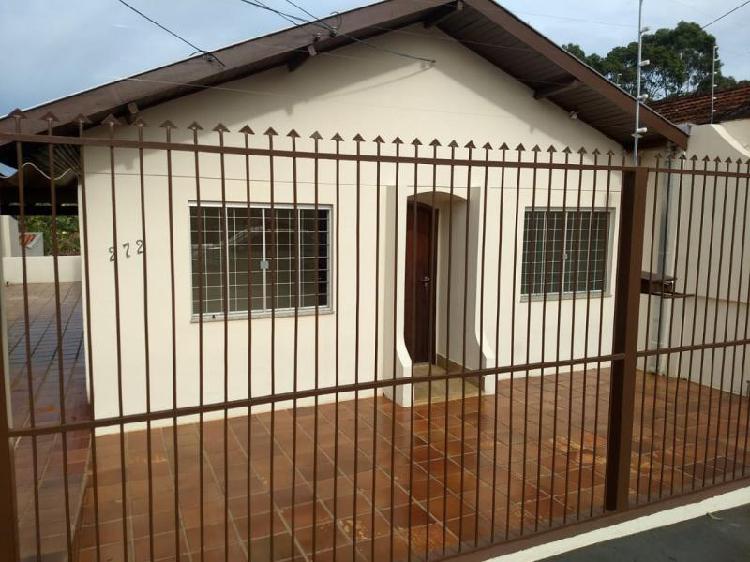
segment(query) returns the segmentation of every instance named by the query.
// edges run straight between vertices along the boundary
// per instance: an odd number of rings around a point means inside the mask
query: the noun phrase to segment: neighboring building
[[[51,110],[59,120],[55,132],[75,135],[79,113],[98,123],[109,113],[132,120],[136,115],[152,126],[145,129],[147,140],[163,140],[165,132],[157,126],[168,119],[177,126],[171,137],[179,142],[192,142],[191,122],[200,122],[199,142],[217,143],[216,123],[226,125],[225,144],[242,147],[241,127],[250,124],[258,136],[270,125],[283,136],[292,129],[299,131],[298,150],[312,150],[311,132],[318,130],[327,141],[334,135],[412,139],[467,142],[532,146],[613,151],[618,157],[631,148],[635,99],[500,7],[487,0],[431,2],[392,0],[341,14],[338,35],[321,37],[321,28],[311,23],[216,51],[220,62],[199,56],[28,110],[24,132],[45,131],[44,115]],[[268,250],[269,166],[253,169],[251,218],[247,217],[245,162],[240,157],[226,157],[227,218],[220,215],[219,158],[214,154],[200,154],[200,175],[205,229],[206,297],[203,310],[198,310],[195,165],[192,153],[172,154],[173,185],[167,185],[165,152],[145,151],[147,254],[143,252],[137,151],[119,150],[115,156],[116,188],[110,184],[110,150],[88,147],[83,150],[87,199],[90,311],[88,359],[93,359],[97,417],[118,415],[118,356],[121,361],[124,414],[145,411],[145,369],[143,260],[148,259],[149,349],[152,410],[171,408],[175,375],[178,406],[195,405],[199,400],[198,315],[204,317],[204,402],[222,401],[224,328],[219,300],[221,272],[220,239],[211,237],[222,220],[230,232],[229,273],[240,272],[247,238],[263,257]],[[496,335],[495,310],[499,288],[518,291],[502,302],[502,318],[509,318],[511,305],[531,298],[536,319],[546,304],[535,299],[535,282],[522,279],[521,263],[536,260],[523,246],[531,190],[520,189],[521,219],[516,232],[510,215],[502,222],[506,249],[517,236],[517,264],[512,250],[503,251],[500,277],[487,271],[484,281],[485,300],[478,298],[478,255],[486,242],[486,262],[496,264],[501,246],[497,227],[480,232],[481,189],[447,191],[447,171],[441,169],[435,207],[440,216],[430,261],[436,263],[434,335],[419,323],[417,339],[427,337],[438,358],[426,357],[416,341],[406,341],[404,290],[393,318],[393,274],[402,288],[406,282],[407,208],[417,200],[430,216],[432,181],[428,170],[421,171],[416,187],[408,169],[400,171],[399,216],[395,215],[394,171],[383,168],[384,193],[379,210],[374,199],[374,167],[362,168],[361,266],[359,279],[355,279],[355,208],[353,190],[344,191],[338,206],[330,162],[325,164],[326,181],[320,185],[319,238],[300,250],[324,256],[303,281],[299,321],[298,390],[314,387],[314,320],[310,310],[320,298],[320,387],[351,382],[357,369],[360,381],[409,375],[413,362],[433,360],[476,367],[525,362],[527,346],[533,362],[542,356],[537,329],[527,344],[525,330],[518,329],[511,359],[508,321]],[[270,303],[265,258],[252,266],[255,291],[248,306],[246,277],[234,277],[228,337],[229,400],[248,396],[248,308],[252,308],[252,396],[271,393]],[[593,288],[604,297],[602,322],[611,327],[619,197],[607,201],[602,187],[593,195],[586,177],[580,206],[593,209],[598,247],[595,286],[568,284],[569,292]],[[293,298],[288,290],[277,306],[274,393],[292,391]],[[688,134],[647,108],[641,118],[650,131],[642,140],[644,147],[686,146]],[[277,217],[294,236],[289,159],[275,168]],[[116,193],[118,242],[131,244],[122,251],[119,270],[119,327],[116,320],[112,253],[112,188]],[[468,294],[468,335],[455,328],[446,346],[446,325],[462,326],[460,303],[449,308],[445,288],[450,273],[454,295]],[[548,296],[549,317],[585,315],[585,298],[577,301]],[[176,364],[173,360],[169,238],[174,242]],[[299,193],[300,223],[315,221],[309,182]],[[487,217],[500,217],[501,199],[497,177],[491,177]],[[359,364],[353,364],[355,304],[359,298]],[[549,321],[546,358],[554,357],[556,325]],[[378,261],[382,296],[374,307],[375,257]],[[563,235],[569,217],[556,210],[555,226]],[[517,306],[516,325],[526,327],[527,306]],[[375,216],[381,216],[380,255],[376,255]],[[173,190],[174,228],[170,234],[168,188]],[[354,184],[353,169],[342,170],[341,185]],[[556,182],[551,199],[555,209],[564,204]],[[446,266],[447,238],[453,238],[451,272]],[[434,64],[394,55],[393,51],[435,60]],[[570,322],[562,322],[562,340],[571,342]],[[106,136],[106,129],[94,125],[86,135]],[[338,358],[333,344],[336,327],[341,326]],[[399,336],[395,359],[390,346],[394,329]],[[620,189],[620,174],[612,174],[612,193]],[[13,119],[3,119],[0,130],[13,130]],[[454,264],[469,260],[468,277]],[[12,165],[15,153],[5,150],[0,156]],[[599,328],[592,320],[590,349]],[[453,214],[452,234],[446,219],[450,206]],[[114,335],[118,326],[121,334],[119,355]],[[606,328],[604,346],[610,348],[611,332]],[[340,234],[338,248],[333,245],[335,228]],[[278,145],[287,146],[289,139],[279,136]],[[513,190],[515,179],[507,178],[506,187]],[[483,391],[493,392],[489,376]],[[408,405],[408,392],[396,398]],[[354,150],[349,139],[341,150]],[[369,45],[351,40],[366,37]]]
[[[715,92],[713,101],[710,93],[693,94],[652,102],[650,106],[690,135],[686,151],[674,151],[671,165],[664,158],[669,152],[649,150],[646,161],[653,165],[656,152],[661,152],[661,166],[717,170],[731,174],[716,181],[680,181],[680,174],[661,174],[655,214],[658,222],[644,257],[644,271],[653,271],[654,277],[667,279],[681,294],[677,298],[653,299],[650,313],[649,348],[686,345],[692,342],[740,340],[748,337],[749,267],[737,268],[738,264],[750,262],[750,244],[746,244],[746,217],[750,213],[747,180],[730,177],[733,172],[747,172],[750,159],[750,83]],[[670,357],[651,358],[650,366],[654,371],[686,374],[686,364],[694,380],[737,393],[747,391],[750,367],[742,347],[733,346]],[[697,261],[686,263],[689,242],[692,256],[700,243]],[[646,331],[646,313],[641,315],[642,347]],[[642,311],[647,307],[644,296]],[[647,215],[648,229],[652,221]]]

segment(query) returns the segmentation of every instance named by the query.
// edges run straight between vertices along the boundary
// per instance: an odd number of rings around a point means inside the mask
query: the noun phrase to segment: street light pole
[[[640,110],[641,104],[645,97],[641,93],[641,71],[642,67],[648,65],[649,61],[642,60],[642,39],[643,35],[649,28],[642,28],[642,12],[643,0],[639,0],[638,19],[638,35],[637,52],[636,75],[636,100],[635,123],[635,130],[633,134],[634,140],[633,160],[635,165],[638,165],[638,147],[639,139],[647,132],[647,128],[640,125]]]

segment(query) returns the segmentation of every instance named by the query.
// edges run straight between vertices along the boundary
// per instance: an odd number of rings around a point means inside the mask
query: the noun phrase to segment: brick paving
[[[77,561],[175,560],[178,540],[181,560],[224,560],[226,542],[228,560],[279,561],[298,559],[357,561],[392,559],[436,559],[480,545],[595,516],[603,512],[609,372],[561,372],[555,394],[555,375],[499,381],[498,394],[401,408],[384,398],[363,397],[356,403],[351,400],[297,408],[296,422],[291,408],[274,414],[273,464],[271,468],[271,415],[268,411],[230,417],[225,429],[223,420],[204,421],[202,449],[199,423],[186,423],[177,427],[178,455],[175,463],[172,427],[151,428],[151,455],[147,454],[147,431],[130,431],[124,436],[126,489],[123,499],[120,435],[97,436],[98,509],[94,510],[94,494],[87,435],[68,436],[68,484],[71,551]],[[640,423],[641,389],[645,390],[643,436],[636,426],[632,461],[631,500],[642,502],[679,492],[745,474],[748,400],[702,387],[702,407],[697,406],[698,385],[669,378],[638,374],[635,420]],[[30,293],[33,386],[38,423],[59,423],[59,376],[52,286],[34,286]],[[64,560],[67,549],[60,435],[37,438],[40,548],[44,560]],[[89,416],[85,395],[79,285],[62,286],[63,363],[68,420]],[[18,287],[6,288],[15,425],[29,424],[22,296]],[[16,445],[16,476],[20,532],[24,559],[35,560],[36,532],[30,438]],[[177,541],[175,535],[175,471],[178,466]],[[688,385],[692,396],[687,417],[684,412]],[[712,396],[711,425],[708,421],[708,396]]]

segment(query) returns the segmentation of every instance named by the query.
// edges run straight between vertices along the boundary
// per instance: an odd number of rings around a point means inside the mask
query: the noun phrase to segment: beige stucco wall
[[[220,121],[232,131],[225,136],[226,145],[244,145],[238,130],[247,123],[259,134],[271,125],[280,133],[274,145],[288,149],[291,141],[283,135],[293,128],[301,134],[298,150],[311,150],[310,133],[318,129],[327,140],[338,131],[347,141],[341,144],[342,153],[355,151],[351,138],[358,132],[369,141],[375,137],[432,140],[501,144],[550,146],[622,151],[619,145],[546,100],[535,100],[531,90],[439,32],[416,26],[372,40],[393,49],[437,59],[436,65],[427,65],[359,45],[316,56],[291,73],[284,67],[144,110],[147,138],[164,139],[164,131],[155,126],[168,118],[179,128],[173,131],[174,140],[191,141],[187,125],[196,120],[204,127],[198,138],[203,143],[217,143],[218,135],[210,129]],[[165,153],[145,152],[146,253],[119,258],[120,345],[116,339],[114,274],[108,248],[113,245],[112,190],[108,149],[85,149],[88,212],[92,346],[88,351],[95,373],[96,416],[118,415],[118,376],[122,381],[123,414],[139,412],[146,408],[143,266],[147,266],[149,353],[152,410],[172,407],[173,377],[177,378],[177,406],[199,403],[199,324],[191,320],[189,202],[197,198],[193,154],[173,153],[173,220],[176,363],[172,359],[172,329],[168,182]],[[453,200],[449,196],[449,170],[439,168],[436,182],[441,215],[438,256],[440,276],[437,286],[439,351],[457,362],[463,354],[463,282],[467,282],[467,367],[479,367],[479,333],[483,333],[483,365],[521,363],[540,359],[544,342],[546,360],[555,359],[558,310],[562,316],[561,357],[595,351],[598,345],[600,299],[549,300],[545,334],[541,332],[542,302],[528,303],[519,296],[523,211],[535,198],[537,206],[547,204],[547,172],[538,172],[533,192],[531,171],[490,172],[485,194],[484,174],[476,167],[469,182],[466,167],[455,171]],[[414,193],[414,166],[402,165],[397,178],[393,164],[381,165],[381,197],[377,204],[374,163],[361,164],[360,212],[359,329],[356,334],[356,171],[353,162],[340,164],[340,192],[336,194],[334,162],[320,162],[319,204],[331,205],[340,236],[332,244],[334,286],[332,312],[319,315],[319,386],[365,380],[409,376],[412,363],[402,341],[403,273],[407,198]],[[228,322],[228,399],[248,396],[248,355],[252,396],[271,393],[271,318],[252,319],[252,345],[248,353],[248,320],[236,318]],[[131,242],[131,249],[142,236],[137,151],[117,149],[114,156],[117,243]],[[577,197],[578,174],[568,173],[569,192],[563,200],[562,171],[553,172],[550,206],[610,207],[617,225],[620,177],[612,173],[607,203],[605,172],[584,174],[580,201]],[[224,399],[224,322],[204,322],[204,403]],[[286,316],[275,320],[275,393],[293,389],[293,318]],[[305,315],[298,319],[297,389],[314,387],[315,316]],[[216,154],[200,154],[201,200],[221,201],[220,160]],[[225,161],[226,201],[247,202],[244,156],[226,156]],[[251,157],[251,201],[267,202],[270,196],[268,157]],[[290,160],[276,159],[274,197],[277,203],[293,201]],[[312,161],[298,161],[298,202],[310,204],[314,201]],[[609,350],[613,302],[608,293],[603,300],[603,353]],[[416,173],[419,198],[432,197],[432,169],[422,165]],[[485,201],[487,215],[484,294],[480,294],[479,282]],[[451,303],[447,303],[446,249],[450,238],[454,248],[451,277]],[[454,231],[448,232],[447,210],[453,201]],[[583,329],[587,306],[591,309],[588,343]],[[267,146],[267,137],[255,134],[253,146]],[[446,346],[444,334],[449,316],[452,336]],[[379,255],[376,251],[376,218],[380,220]],[[409,404],[409,388],[397,396],[402,403]],[[334,142],[322,141],[320,150],[333,151]],[[526,338],[529,309],[532,326],[529,347]],[[467,210],[470,222],[468,245],[464,238]],[[383,153],[394,153],[395,144],[384,144]],[[500,331],[495,330],[499,294]],[[614,227],[611,258],[618,245]],[[401,153],[413,153],[413,146],[404,144]],[[503,253],[497,278],[501,234]],[[474,150],[474,159],[485,158],[482,150]],[[419,154],[427,155],[432,147],[422,146]],[[484,328],[478,324],[483,305]],[[615,283],[610,267],[610,292]],[[492,391],[492,376],[484,386]],[[362,150],[375,151],[370,142]]]
[[[649,348],[718,342],[744,339],[747,333],[746,322],[748,311],[748,284],[750,277],[750,230],[742,228],[749,210],[746,179],[720,177],[686,176],[662,173],[658,179],[656,207],[657,221],[666,216],[666,233],[662,219],[653,236],[647,236],[644,251],[644,270],[663,270],[677,278],[677,288],[690,296],[685,299],[671,300],[652,297],[650,311],[646,295],[641,300],[640,348],[645,346],[647,323]],[[745,383],[750,377],[750,363],[745,360],[745,347],[739,346],[665,356],[649,359],[649,369],[685,377],[736,393],[747,390]],[[706,167],[711,171],[746,171],[750,119],[722,124],[692,126],[684,168],[692,169],[692,157],[697,155],[696,170],[703,170],[705,156],[709,157]],[[653,177],[649,190],[647,225],[649,230],[654,207]],[[665,235],[667,242],[663,246],[659,243]],[[672,166],[680,167],[679,159]]]

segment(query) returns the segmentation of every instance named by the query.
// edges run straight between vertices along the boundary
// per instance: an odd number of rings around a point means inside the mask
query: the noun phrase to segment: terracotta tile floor
[[[55,425],[60,423],[60,367],[63,374],[67,421],[89,418],[84,365],[80,283],[60,284],[60,320],[62,339],[62,364],[58,358],[54,284],[33,284],[28,286],[29,339],[30,361],[27,361],[23,292],[20,284],[3,288],[7,317],[12,419],[15,428],[31,426],[29,380],[33,391],[35,420],[38,425]],[[36,557],[38,527],[40,554],[53,558],[67,551],[66,517],[65,513],[62,439],[60,435],[47,435],[32,439],[25,436],[14,443],[16,495],[21,558]],[[85,486],[89,444],[88,434],[73,433],[67,437],[67,474],[70,524],[72,538]],[[33,459],[35,450],[37,460],[36,488],[39,513],[35,511]]]
[[[338,560],[390,559],[391,547],[396,560],[407,560],[410,544],[413,559],[434,559],[508,536],[596,516],[602,512],[606,449],[606,418],[609,374],[601,371],[596,429],[596,371],[585,374],[586,403],[583,432],[581,426],[584,373],[560,375],[557,396],[557,436],[555,440],[554,377],[531,378],[528,383],[528,409],[525,413],[525,379],[513,382],[513,412],[510,416],[510,380],[499,383],[497,432],[495,436],[495,395],[446,402],[393,410],[393,403],[380,396],[375,420],[373,398],[359,399],[356,435],[354,401],[339,403],[337,427],[334,403],[317,407],[317,476],[314,470],[315,407],[298,408],[295,425],[291,409],[275,413],[273,468],[270,461],[271,417],[269,412],[228,418],[225,468],[223,420],[204,422],[203,467],[203,533],[201,537],[199,425],[178,426],[178,520],[181,560],[199,560],[202,545],[205,560],[224,560],[225,535],[231,560],[257,561],[299,559],[333,560],[335,545]],[[127,502],[122,499],[119,436],[97,437],[103,461],[99,475],[99,537],[102,560],[124,560],[123,507],[127,509],[128,555],[131,560],[175,560],[174,463],[172,428],[152,429],[151,468],[153,475],[151,518],[149,512],[148,460],[145,431],[126,434]],[[650,469],[652,498],[691,488],[694,474],[700,488],[704,464],[687,459],[682,468],[685,382],[678,393],[677,438],[672,446],[675,381],[665,393],[665,379],[647,375],[639,502],[648,500]],[[723,468],[742,458],[748,400],[734,395],[732,419],[727,416],[729,396],[725,393],[719,434],[719,479],[723,478]],[[79,538],[80,561],[96,560],[93,491],[89,482]],[[704,387],[700,426],[695,401],[696,385],[692,385],[693,396],[687,431],[689,456],[696,449],[691,443],[700,427],[698,454],[704,452],[708,389]],[[639,441],[633,443],[633,500],[636,492]],[[736,416],[740,416],[740,449],[734,453]],[[665,401],[668,422],[664,449],[661,445]],[[655,395],[657,413],[651,435],[651,403]],[[539,401],[542,405],[541,440],[539,436]],[[715,439],[711,437],[709,458],[713,460]],[[153,526],[153,546],[149,540],[149,520]],[[573,404],[567,404],[572,383]],[[635,419],[640,419],[640,395]],[[373,454],[373,425],[377,430]]]
[[[388,559],[406,560],[411,549],[413,559],[434,559],[489,542],[602,513],[609,372],[602,369],[597,401],[597,372],[560,373],[556,394],[554,376],[499,382],[497,394],[396,409],[385,397],[363,399],[352,401],[297,408],[296,423],[291,409],[275,412],[272,457],[270,412],[230,417],[226,430],[222,420],[204,422],[202,451],[198,423],[177,427],[178,455],[175,463],[172,427],[152,429],[150,461],[145,430],[125,433],[126,492],[123,499],[120,435],[98,436],[98,511],[95,507],[87,435],[69,435],[68,486],[71,524],[81,522],[70,538],[75,560],[97,560],[95,516],[98,512],[99,561],[174,560],[178,541],[182,560],[221,560],[227,543],[229,560],[265,561],[310,558],[342,561]],[[638,377],[632,464],[631,499],[642,502],[707,484],[744,473],[748,399],[702,388],[702,406],[697,405],[698,384],[690,384],[691,400],[687,417],[684,410],[688,384],[653,376]],[[52,287],[36,286],[30,291],[33,379],[39,423],[59,423],[58,375]],[[41,551],[45,560],[64,560],[67,548],[60,436],[38,438]],[[88,416],[81,348],[80,285],[62,286],[63,354],[68,419]],[[21,291],[6,287],[15,424],[28,424]],[[34,560],[36,532],[30,438],[16,445],[16,473],[20,533],[25,556]],[[176,538],[174,478],[177,465],[177,534]],[[641,396],[645,404],[641,435]],[[86,486],[80,509],[76,499]]]

